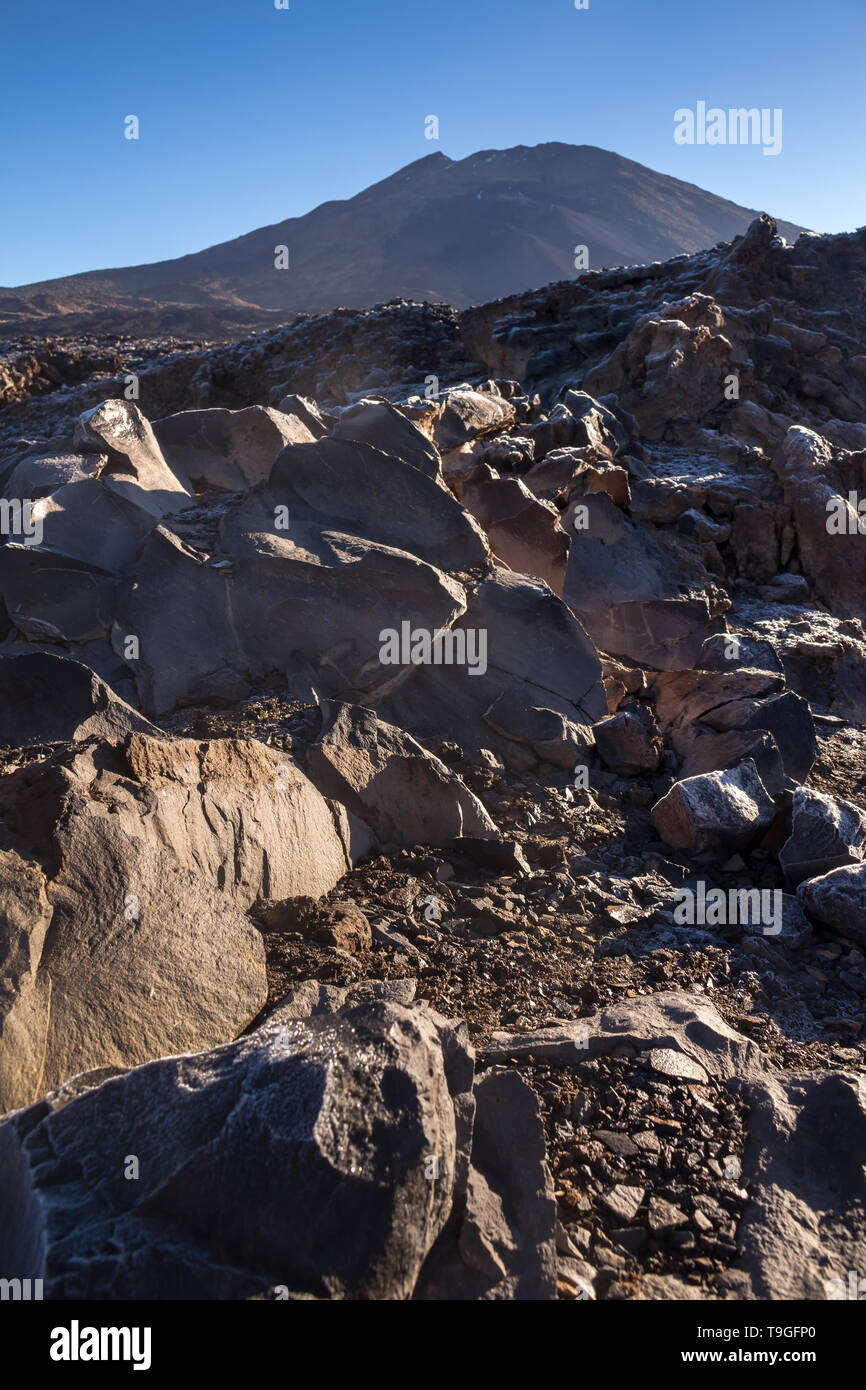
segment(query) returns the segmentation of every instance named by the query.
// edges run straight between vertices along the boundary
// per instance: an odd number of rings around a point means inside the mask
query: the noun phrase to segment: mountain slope
[[[90,272],[0,292],[0,334],[102,331],[236,336],[240,329],[267,326],[297,312],[324,312],[337,305],[360,307],[397,297],[447,302],[461,307],[575,275],[574,247],[587,246],[590,268],[644,262],[702,249],[745,231],[754,212],[599,148],[552,143],[476,154],[458,162],[435,152],[348,200],[325,203],[309,213],[175,260],[134,267]],[[275,247],[289,247],[290,268],[275,269]],[[791,240],[803,229],[781,221],[779,231]]]

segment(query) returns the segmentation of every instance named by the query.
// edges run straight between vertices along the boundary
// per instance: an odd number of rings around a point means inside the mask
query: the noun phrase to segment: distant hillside
[[[304,216],[266,227],[192,255],[148,265],[91,272],[0,291],[0,336],[86,332],[163,333],[224,338],[283,320],[300,311],[320,313],[337,306],[362,307],[399,297],[446,302],[462,308],[575,275],[574,247],[586,245],[591,269],[656,260],[705,248],[744,232],[755,212],[596,147],[552,143],[481,152],[457,162],[434,152],[348,200],[325,203]],[[289,247],[290,268],[275,269],[275,246]],[[804,229],[779,221],[780,233],[791,241]]]

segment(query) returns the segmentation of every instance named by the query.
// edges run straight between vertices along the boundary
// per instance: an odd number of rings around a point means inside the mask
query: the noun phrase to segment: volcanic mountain
[[[278,323],[298,312],[322,313],[338,305],[358,308],[400,297],[468,306],[575,275],[575,247],[586,247],[588,268],[596,269],[662,259],[711,246],[745,231],[755,212],[597,147],[550,143],[480,152],[456,162],[437,151],[347,200],[326,202],[310,212],[178,259],[118,269],[94,271],[0,291],[0,334],[165,333],[223,338]],[[780,221],[779,232],[791,241],[804,229]]]

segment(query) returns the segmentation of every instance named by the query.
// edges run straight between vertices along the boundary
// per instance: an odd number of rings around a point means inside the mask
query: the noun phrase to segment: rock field
[[[866,427],[866,232],[785,242],[766,215],[734,242],[666,262],[596,273],[465,311],[407,302],[308,316],[227,345],[116,336],[0,343],[0,1278],[43,1278],[47,1298],[630,1300],[836,1298],[852,1270],[866,1276],[866,1066]]]

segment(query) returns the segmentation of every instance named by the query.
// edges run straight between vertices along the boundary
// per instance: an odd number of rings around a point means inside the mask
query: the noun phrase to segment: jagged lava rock
[[[866,863],[842,866],[820,876],[803,881],[797,889],[797,897],[808,915],[837,933],[861,944],[866,943]]]
[[[593,733],[600,756],[608,769],[615,773],[628,776],[652,773],[657,769],[662,750],[662,740],[650,714],[636,710],[623,710],[593,725]]]
[[[675,848],[701,853],[744,846],[758,839],[771,825],[776,813],[775,803],[760,778],[753,761],[747,758],[730,770],[699,775],[679,781],[652,807],[652,818],[662,838]]]
[[[866,814],[851,802],[827,796],[811,788],[799,787],[793,795],[791,835],[779,851],[779,860],[789,882],[794,885],[821,876],[838,867],[862,861],[866,852]]]
[[[381,1001],[350,1006],[343,1014],[275,1020],[248,1037],[210,1052],[158,1061],[92,1086],[83,1077],[70,1097],[61,1092],[0,1124],[0,1271],[44,1279],[48,1298],[244,1298],[286,1286],[292,1296],[405,1299],[411,1296],[425,1258],[449,1215],[454,1187],[457,1144],[456,1102],[472,1080],[471,1056],[462,1037],[431,1010]],[[139,1181],[125,1181],[123,1164],[128,1153],[139,1158]],[[435,1183],[425,1173],[425,1158],[433,1153],[439,1160]]]

